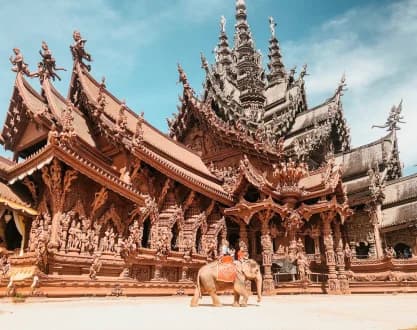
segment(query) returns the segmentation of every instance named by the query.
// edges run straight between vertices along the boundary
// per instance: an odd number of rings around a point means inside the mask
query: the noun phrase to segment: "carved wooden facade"
[[[85,49],[85,41],[76,30],[71,50],[74,61],[68,99],[61,96],[50,81],[57,78],[55,61],[45,42],[42,46],[42,61],[37,72],[30,72],[19,49],[12,60],[17,75],[2,135],[4,147],[14,152],[14,161],[0,159],[0,201],[3,206],[0,236],[5,236],[3,228],[13,212],[19,237],[19,254],[14,254],[10,245],[3,250],[1,295],[19,291],[47,295],[173,293],[192,289],[197,270],[209,260],[217,259],[225,239],[234,249],[240,249],[263,265],[264,291],[345,293],[359,291],[369,282],[369,290],[387,289],[382,282],[414,281],[413,287],[416,291],[417,260],[396,260],[391,248],[401,243],[410,248],[410,257],[417,253],[415,222],[417,215],[414,177],[401,179],[396,132],[401,121],[401,105],[392,108],[389,119],[383,127],[389,129],[389,135],[375,142],[355,149],[350,148],[349,131],[343,114],[342,97],[346,81],[343,76],[332,98],[312,109],[308,109],[304,84],[307,67],[303,67],[298,77],[284,66],[272,17],[268,73],[262,68],[261,56],[255,48],[247,20],[246,3],[240,0],[236,4],[236,45],[231,49],[222,20],[215,64],[210,66],[203,55],[202,62],[206,75],[204,96],[196,96],[182,67],[178,68],[183,90],[177,114],[169,121],[170,137],[160,132],[107,90],[104,78],[100,83],[89,73],[91,56]],[[42,92],[34,90],[25,77],[39,77]],[[280,275],[294,275],[295,282],[282,280],[277,285]]]

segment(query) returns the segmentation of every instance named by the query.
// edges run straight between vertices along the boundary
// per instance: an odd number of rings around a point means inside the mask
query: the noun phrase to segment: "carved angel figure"
[[[90,267],[89,274],[90,279],[95,280],[97,279],[97,274],[100,270],[102,266],[102,262],[100,259],[101,255],[100,254],[96,254]]]
[[[46,79],[47,78],[51,77],[54,81],[56,77],[58,80],[62,80],[61,79],[56,72],[57,71],[66,71],[66,68],[56,67],[56,61],[54,57],[52,57],[52,53],[47,44],[45,41],[42,41],[41,49],[39,52],[42,58],[43,70],[44,75],[46,75]]]
[[[10,56],[10,62],[13,64],[12,71],[17,72],[22,72],[28,76],[30,76],[30,73],[28,68],[28,64],[24,62],[24,59],[22,54],[19,48],[13,48],[13,51],[15,55],[14,57]]]
[[[85,51],[85,44],[87,41],[86,39],[82,39],[81,35],[79,31],[74,31],[73,34],[74,43],[70,46],[71,52],[73,56],[73,59],[84,65],[87,69],[89,71],[91,70],[91,66],[84,63],[81,61],[84,59],[90,62],[92,61],[91,55]]]

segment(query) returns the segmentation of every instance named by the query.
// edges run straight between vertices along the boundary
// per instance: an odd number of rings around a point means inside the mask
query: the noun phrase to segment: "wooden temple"
[[[74,59],[68,97],[63,96],[52,86],[59,70],[46,42],[42,44],[41,61],[36,72],[30,72],[18,48],[11,59],[16,76],[1,139],[4,148],[13,152],[13,161],[0,157],[0,295],[26,294],[50,296],[177,294],[190,293],[199,267],[219,256],[222,242],[227,240],[232,248],[243,250],[262,265],[265,293],[328,293],[417,291],[417,176],[402,177],[396,132],[401,121],[401,104],[393,107],[385,124],[388,134],[368,145],[352,148],[341,102],[346,81],[343,76],[330,98],[316,107],[308,108],[304,81],[307,65],[296,75],[295,69],[288,70],[284,65],[273,19],[269,19],[271,34],[269,43],[268,68],[264,68],[250,31],[245,0],[237,0],[234,46],[229,46],[225,18],[221,19],[219,40],[212,65],[202,56],[202,66],[206,74],[203,96],[196,96],[182,67],[178,67],[182,91],[178,112],[168,120],[169,134],[160,132],[108,90],[104,80],[97,81],[90,72],[91,57],[79,32],[74,31],[71,52]],[[28,78],[39,78],[40,89],[33,88]]]

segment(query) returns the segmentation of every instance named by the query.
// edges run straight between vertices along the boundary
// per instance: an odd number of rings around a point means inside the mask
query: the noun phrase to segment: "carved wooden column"
[[[320,214],[322,221],[322,227],[324,242],[326,259],[326,263],[328,268],[328,293],[338,293],[339,288],[336,271],[336,261],[335,257],[333,237],[331,227],[331,223],[335,216],[333,212],[329,212]]]
[[[239,248],[242,246],[247,256],[249,255],[249,243],[248,236],[247,227],[245,223],[240,223],[240,228],[239,239],[240,237]]]
[[[382,221],[382,211],[380,202],[367,207],[366,209],[370,217],[370,221],[373,227],[373,240],[369,241],[370,245],[370,254],[374,256],[379,259],[384,257],[384,254],[382,246],[382,242],[380,233],[379,228]]]
[[[349,283],[345,271],[345,259],[343,247],[343,242],[341,232],[341,225],[339,221],[335,221],[334,224],[335,250],[336,248],[336,263],[337,267],[340,291],[343,293],[349,293]]]
[[[314,229],[312,232],[312,237],[314,241],[314,257],[315,261],[317,264],[321,264],[321,260],[320,245],[320,233],[319,229]]]
[[[161,263],[156,263],[153,269],[153,275],[151,281],[156,282],[160,282],[167,281],[167,279],[163,277],[163,273],[162,268],[163,268]]]
[[[274,289],[274,284],[271,267],[272,265],[272,257],[273,251],[271,237],[269,231],[268,221],[264,220],[262,223],[262,234],[261,238],[262,252],[262,262],[264,269],[263,288],[264,294],[271,294]]]

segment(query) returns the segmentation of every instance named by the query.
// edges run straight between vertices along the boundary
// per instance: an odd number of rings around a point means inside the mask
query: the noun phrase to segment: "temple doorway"
[[[196,234],[195,245],[195,249],[196,253],[200,254],[202,251],[202,232],[201,227],[199,227]]]
[[[179,229],[178,225],[179,224],[175,223],[174,224],[171,231],[172,235],[171,244],[171,250],[176,251],[178,251],[179,247],[178,247]]]
[[[401,259],[407,259],[412,257],[412,252],[411,247],[404,243],[399,243],[395,245],[394,249],[396,253],[396,257],[394,258]]]
[[[238,224],[232,220],[226,219],[227,233],[227,240],[229,243],[229,248],[233,248],[237,251],[239,248],[239,240],[240,236],[239,234],[240,228]]]
[[[356,247],[356,258],[361,259],[365,259],[369,257],[369,244],[364,242],[360,242]]]
[[[143,248],[148,248],[149,246],[149,242],[151,226],[151,222],[149,216],[143,223],[143,233],[142,237],[141,244]]]
[[[305,253],[308,254],[315,254],[315,246],[314,239],[312,238],[308,235],[306,235],[304,241]]]
[[[9,216],[10,216],[10,220],[9,218],[8,222],[6,218],[6,227],[4,232],[5,234],[6,244],[7,250],[14,250],[19,248],[22,243],[22,236],[17,229],[16,224],[13,220],[13,216],[7,214],[6,213],[5,218]]]

